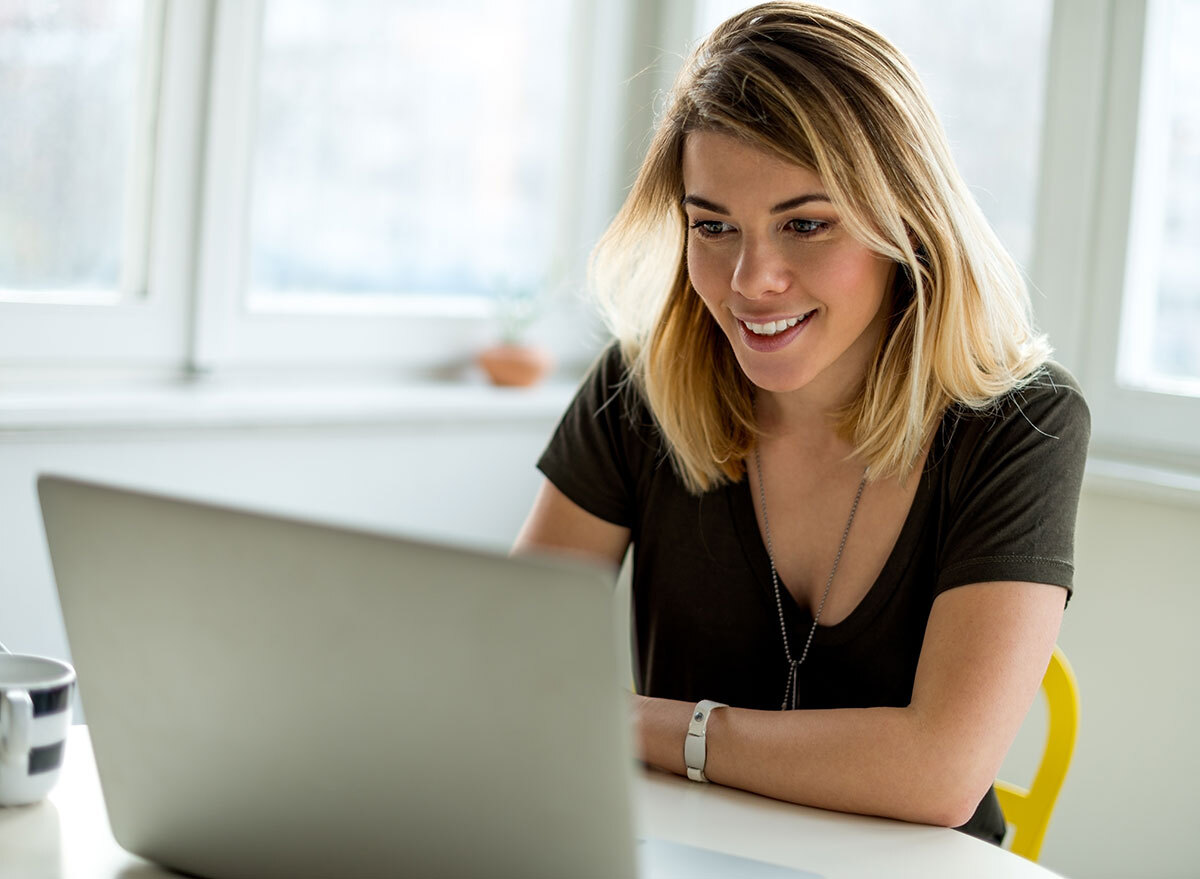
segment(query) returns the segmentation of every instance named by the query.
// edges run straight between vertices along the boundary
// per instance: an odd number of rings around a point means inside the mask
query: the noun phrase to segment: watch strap
[[[684,745],[684,758],[689,779],[699,782],[709,782],[704,772],[706,761],[706,737],[708,721],[712,711],[718,708],[728,707],[728,705],[711,700],[702,700],[694,707]]]

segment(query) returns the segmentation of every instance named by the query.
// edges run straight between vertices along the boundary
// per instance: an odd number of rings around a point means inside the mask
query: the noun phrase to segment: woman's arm
[[[1061,624],[1066,595],[1061,587],[1021,582],[993,582],[960,587],[945,591],[935,600],[925,634],[910,705],[904,708],[805,710],[782,712],[727,708],[712,712],[708,725],[706,775],[715,782],[806,805],[947,826],[959,826],[969,819],[992,782],[1039,688]],[[642,758],[653,766],[684,775],[683,745],[693,704],[639,696],[638,739]]]
[[[600,559],[615,565],[621,564],[630,541],[630,529],[610,523],[586,511],[573,502],[548,480],[545,479],[513,547],[513,554],[543,551],[565,552]]]

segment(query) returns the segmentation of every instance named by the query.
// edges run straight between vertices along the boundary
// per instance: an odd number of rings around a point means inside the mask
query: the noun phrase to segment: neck
[[[806,387],[785,393],[758,390],[755,398],[756,418],[764,440],[781,440],[790,444],[799,443],[811,451],[826,450],[835,457],[842,457],[852,452],[854,443],[839,430],[840,412],[854,400],[861,386],[861,373],[843,377],[839,376],[823,375]]]
[[[791,435],[795,434],[812,435],[837,435],[837,414],[851,399],[850,395],[837,396],[816,394],[814,388],[805,388],[798,391],[782,393],[759,390],[755,397],[756,413],[760,428],[769,435]]]

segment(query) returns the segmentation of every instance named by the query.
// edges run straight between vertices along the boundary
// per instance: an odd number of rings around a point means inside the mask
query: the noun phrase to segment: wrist
[[[678,775],[687,775],[681,743],[687,731],[694,704],[670,699],[640,696],[636,704],[636,737],[639,759],[649,766]]]

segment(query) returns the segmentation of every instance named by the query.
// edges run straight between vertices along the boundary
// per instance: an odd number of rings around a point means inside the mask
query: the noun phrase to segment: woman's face
[[[686,137],[682,164],[687,222],[687,261],[690,281],[727,337],[748,379],[765,392],[786,393],[808,389],[813,399],[840,406],[860,386],[886,322],[894,263],[858,242],[843,225],[818,175],[719,132],[693,132]]]

